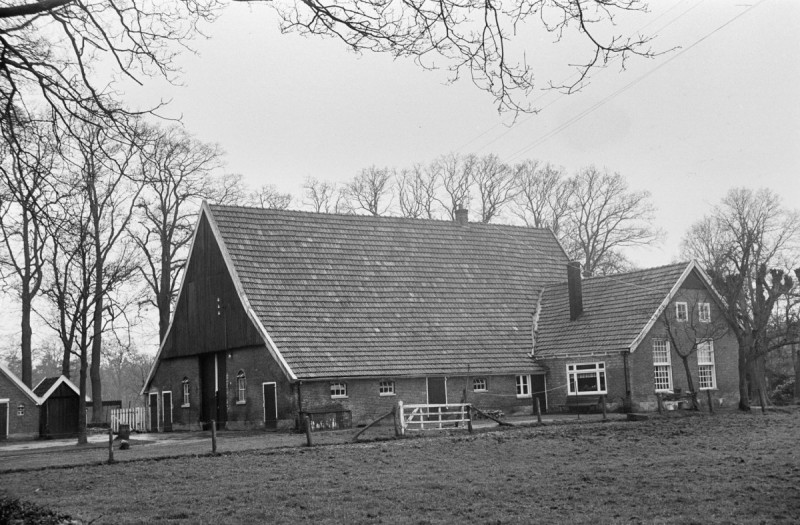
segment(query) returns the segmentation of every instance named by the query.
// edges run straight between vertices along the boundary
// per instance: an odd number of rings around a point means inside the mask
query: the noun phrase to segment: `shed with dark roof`
[[[44,438],[63,438],[77,436],[79,431],[79,407],[80,393],[78,388],[64,375],[56,377],[49,377],[42,380],[33,390],[39,398],[39,437]]]

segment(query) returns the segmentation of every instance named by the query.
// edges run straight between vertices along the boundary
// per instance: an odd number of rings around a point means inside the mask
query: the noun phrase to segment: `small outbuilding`
[[[11,438],[17,439],[34,438],[38,436],[39,408],[39,397],[2,363],[0,363],[0,440]]]
[[[34,389],[34,393],[40,398],[39,415],[39,438],[63,438],[77,436],[79,429],[79,405],[80,395],[79,390],[67,377],[63,376],[44,378]]]

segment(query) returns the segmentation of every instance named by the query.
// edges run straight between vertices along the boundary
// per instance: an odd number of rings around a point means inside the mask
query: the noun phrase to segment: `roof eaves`
[[[6,365],[0,362],[0,371],[22,391],[25,395],[31,399],[35,404],[40,405],[42,401],[37,395],[14,374],[8,369]]]

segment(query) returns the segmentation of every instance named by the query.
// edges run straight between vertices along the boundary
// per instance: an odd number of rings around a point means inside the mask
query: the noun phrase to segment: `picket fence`
[[[137,407],[133,408],[120,408],[111,410],[111,427],[113,432],[118,433],[120,424],[126,424],[130,426],[130,430],[133,431],[146,432],[146,409],[143,407]]]

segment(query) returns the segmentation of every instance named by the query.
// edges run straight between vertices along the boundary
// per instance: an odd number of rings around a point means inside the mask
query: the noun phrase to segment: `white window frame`
[[[714,347],[712,339],[697,340],[698,381],[698,390],[712,390],[716,389],[716,377],[715,368]],[[703,349],[707,346],[707,350]]]
[[[675,302],[675,313],[676,321],[680,322],[684,322],[688,321],[688,304],[685,302]]]
[[[673,384],[671,360],[671,349],[669,340],[661,338],[653,338],[653,346],[654,384],[655,392],[673,392]],[[666,375],[666,387],[659,388],[659,380]],[[657,350],[657,346],[662,342],[665,348]],[[664,358],[660,357],[659,354],[662,354]],[[658,372],[662,372],[661,376]]]
[[[698,321],[702,323],[711,323],[711,316],[710,303],[706,302],[698,302]]]
[[[25,406],[23,403],[19,403],[17,407],[17,416],[20,417],[25,415]]]
[[[240,369],[237,373],[236,379],[237,395],[236,404],[239,405],[246,404],[246,397],[247,393],[246,384],[246,373]]]
[[[532,394],[531,393],[531,378],[529,374],[527,375],[516,375],[516,398],[530,398]]]
[[[347,382],[332,382],[330,385],[330,393],[332,399],[340,399],[348,397],[347,392]]]
[[[486,377],[478,377],[473,379],[473,392],[488,392],[488,383]]]
[[[607,388],[608,388],[605,365],[605,362],[587,362],[583,363],[570,363],[566,365],[567,371],[567,383],[569,395],[598,395],[607,394]],[[596,391],[584,392],[578,391],[578,374],[589,374],[594,371],[598,388]],[[605,387],[600,389],[601,384]]]
[[[190,407],[190,382],[187,376],[182,381],[182,402],[181,407],[184,408]]]
[[[383,397],[388,396],[396,396],[395,389],[395,382],[392,380],[383,380],[379,382],[379,395]]]

